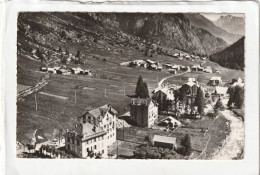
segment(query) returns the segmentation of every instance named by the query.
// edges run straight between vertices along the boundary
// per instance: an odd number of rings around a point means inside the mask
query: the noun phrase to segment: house
[[[129,66],[130,62],[123,62],[119,64],[122,66]]]
[[[173,66],[169,63],[162,65],[166,68],[171,68]]]
[[[177,74],[177,73],[176,69],[169,69],[168,71],[173,74]]]
[[[188,82],[196,82],[196,78],[188,78]]]
[[[131,99],[130,108],[130,118],[137,126],[144,127],[149,127],[149,128],[153,126],[156,119],[158,119],[158,106],[156,102],[150,98],[145,99],[141,98],[133,98]]]
[[[185,71],[187,70],[187,67],[186,66],[182,66],[181,65],[180,70]]]
[[[54,66],[54,70],[58,70],[62,67],[59,66]]]
[[[80,123],[84,124],[85,123],[90,123],[97,127],[100,127],[108,133],[104,136],[107,140],[107,145],[109,146],[113,144],[116,140],[116,123],[117,119],[116,114],[117,116],[117,111],[108,104],[107,104],[98,108],[92,109],[87,108],[84,112],[79,118],[80,119]]]
[[[198,66],[197,69],[199,71],[204,71],[204,67],[200,66]]]
[[[106,136],[107,132],[101,128],[87,122],[83,124],[82,123],[78,124],[76,124],[74,129],[70,131],[67,131],[65,135],[65,149],[67,152],[71,152],[79,157],[86,158],[90,157],[91,153],[95,155],[96,157],[99,153],[102,157],[106,158],[107,156],[107,140],[105,136]]]
[[[60,69],[55,71],[57,72],[55,73],[59,74],[63,74],[63,75],[67,74],[68,71],[65,69]]]
[[[172,69],[176,69],[176,71],[180,70],[180,67],[182,67],[178,65],[174,65],[173,64]]]
[[[235,79],[231,81],[234,83],[230,86],[234,86],[232,87],[237,86],[244,87],[244,81],[240,76],[236,81]]]
[[[172,110],[172,109],[174,105],[174,91],[173,89],[168,87],[169,86],[164,86],[166,87],[159,87],[155,89],[154,88],[153,94],[153,98],[158,104],[158,110],[161,111],[165,111]]]
[[[152,144],[153,146],[162,148],[175,149],[173,150],[177,149],[177,139],[174,137],[162,136],[158,135],[154,135],[153,139],[152,140]]]
[[[48,71],[48,68],[46,67],[41,67],[40,70],[44,72]]]
[[[86,69],[86,70],[83,71],[84,76],[85,75],[87,75],[91,76],[91,74],[92,76],[91,71]]]
[[[155,64],[157,63],[149,59],[145,62],[147,62],[147,65],[148,67],[154,64]]]
[[[223,81],[222,83],[222,77],[212,77],[209,81],[209,85],[213,86],[217,86],[222,85]]]
[[[193,71],[198,71],[198,65],[193,65],[191,69]]]
[[[170,116],[168,117],[167,117],[161,120],[159,124],[159,125],[168,126],[172,128],[175,128],[182,125],[181,122],[180,122],[174,118]]]
[[[79,68],[72,68],[70,69],[72,73],[77,75],[78,74],[83,74],[84,70],[78,67]]]
[[[54,68],[48,68],[48,72],[50,73],[54,73],[55,75],[56,71]]]
[[[204,72],[209,73],[213,73],[212,69],[210,68],[212,67],[206,67],[204,70]]]

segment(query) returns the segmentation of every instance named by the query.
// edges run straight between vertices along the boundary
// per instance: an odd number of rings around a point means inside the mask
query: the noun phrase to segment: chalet
[[[173,64],[172,69],[176,69],[176,71],[180,70],[180,67],[182,67],[178,65],[174,65]]]
[[[68,71],[65,69],[60,69],[55,71],[57,72],[55,73],[59,74],[63,74],[63,75],[67,74]]]
[[[162,148],[175,149],[173,150],[177,149],[177,139],[175,137],[163,136],[158,135],[154,135],[153,139],[152,140],[152,144],[153,146]]]
[[[234,81],[235,80],[231,80],[233,81],[233,84],[230,86],[234,86],[232,87],[237,86],[244,87],[244,81],[240,76],[238,79]]]
[[[153,64],[148,67],[148,68],[152,70],[157,70],[158,66],[154,64]]]
[[[122,66],[129,66],[130,62],[123,62],[119,64]]]
[[[176,69],[169,69],[168,71],[173,74],[177,74],[177,73]]]
[[[158,107],[157,103],[153,100],[149,98],[145,99],[139,98],[133,98],[131,99],[130,108],[130,119],[138,126],[143,127],[147,127],[149,128],[153,126],[156,119],[158,119]]]
[[[76,124],[74,129],[70,131],[68,131],[65,135],[65,150],[73,153],[79,157],[86,158],[90,157],[92,153],[94,155],[92,156],[97,156],[99,153],[102,157],[106,158],[107,156],[107,140],[105,136],[106,136],[107,132],[101,128],[87,122],[83,124],[82,123],[78,124]]]
[[[57,71],[53,68],[48,68],[48,72],[51,73],[55,74],[56,72]]]
[[[200,66],[198,66],[197,69],[199,71],[204,71],[204,67]]]
[[[222,85],[222,77],[212,77],[209,81],[209,85],[213,86],[217,86]]]
[[[204,70],[204,72],[208,73],[212,73],[213,72],[211,68],[212,67],[206,67]]]
[[[178,53],[174,53],[173,56],[173,57],[178,58],[179,56],[179,54]]]
[[[91,71],[86,69],[86,70],[83,71],[84,76],[85,75],[87,75],[91,76],[92,75]]]
[[[148,67],[154,64],[155,64],[157,63],[153,61],[148,59],[147,61],[146,61],[148,65],[147,64]]]
[[[187,70],[187,67],[186,66],[182,66],[181,65],[180,70],[185,71]]]
[[[173,66],[169,63],[162,65],[166,68],[171,68]]]
[[[58,70],[62,67],[59,66],[54,66],[54,70]]]
[[[81,123],[83,124],[88,122],[89,123],[97,127],[101,127],[104,131],[106,131],[105,139],[107,140],[107,146],[109,146],[113,144],[116,140],[116,123],[117,119],[116,114],[117,116],[117,111],[108,104],[107,104],[98,108],[92,109],[87,108],[84,112],[79,118]]]
[[[171,110],[174,104],[174,91],[173,89],[168,87],[169,86],[164,86],[166,87],[159,87],[155,89],[154,88],[153,95],[154,93],[153,98],[158,104],[158,110],[161,111],[166,111]]]
[[[196,82],[196,78],[188,78],[188,82]]]
[[[198,65],[193,65],[191,69],[193,71],[198,71]]]
[[[46,67],[41,67],[40,70],[44,72],[47,72],[48,70],[48,68]]]
[[[83,74],[84,70],[78,67],[79,68],[72,68],[70,69],[72,73],[77,75],[78,74]]]
[[[175,128],[181,126],[182,125],[181,122],[170,116],[168,117],[167,117],[163,119],[159,122],[159,125],[168,126],[171,128]]]

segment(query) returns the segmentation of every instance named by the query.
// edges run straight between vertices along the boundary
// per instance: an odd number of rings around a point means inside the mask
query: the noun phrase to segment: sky
[[[212,21],[218,20],[217,19],[221,16],[225,16],[229,14],[230,15],[238,17],[244,17],[244,14],[240,13],[199,13],[201,14]]]

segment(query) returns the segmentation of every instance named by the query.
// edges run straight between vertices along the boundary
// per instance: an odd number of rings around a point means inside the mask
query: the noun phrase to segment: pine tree
[[[198,110],[199,114],[203,115],[204,111],[204,101],[205,101],[203,92],[200,86],[197,90],[197,94],[195,100],[195,105],[199,106],[198,107]]]
[[[149,93],[147,82],[143,82],[141,94],[141,98],[150,98]]]
[[[142,90],[143,80],[142,76],[139,76],[136,88],[136,91],[135,92],[137,97],[140,97]]]
[[[236,86],[235,89],[234,96],[234,100],[235,106],[236,106],[241,109],[242,106],[244,102],[244,89],[242,87],[238,86]]]
[[[192,149],[190,137],[187,133],[185,136],[181,141],[181,145],[183,146],[184,150],[184,154],[187,156],[191,155],[192,151]]]
[[[221,99],[219,97],[214,107],[214,109],[215,113],[219,111],[217,110],[223,110],[224,108],[224,106]]]

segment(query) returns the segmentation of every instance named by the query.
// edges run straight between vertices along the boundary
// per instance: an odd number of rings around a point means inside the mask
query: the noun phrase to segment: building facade
[[[138,126],[143,127],[151,127],[153,126],[156,119],[158,119],[158,105],[156,102],[149,98],[145,99],[139,98],[134,98],[131,100],[130,107],[130,117],[133,122]]]
[[[79,157],[85,158],[98,156],[99,155],[104,158],[108,157],[107,156],[107,142],[106,137],[105,137],[107,133],[101,127],[97,127],[89,123],[84,123],[86,124],[77,124],[73,130],[66,132],[65,137],[65,148],[67,152],[71,152]]]
[[[83,124],[87,122],[92,124],[97,127],[101,127],[103,130],[107,132],[106,137],[108,146],[112,145],[116,140],[116,131],[117,111],[108,104],[107,104],[98,108],[92,109],[86,109],[83,114],[79,117],[81,123]]]

